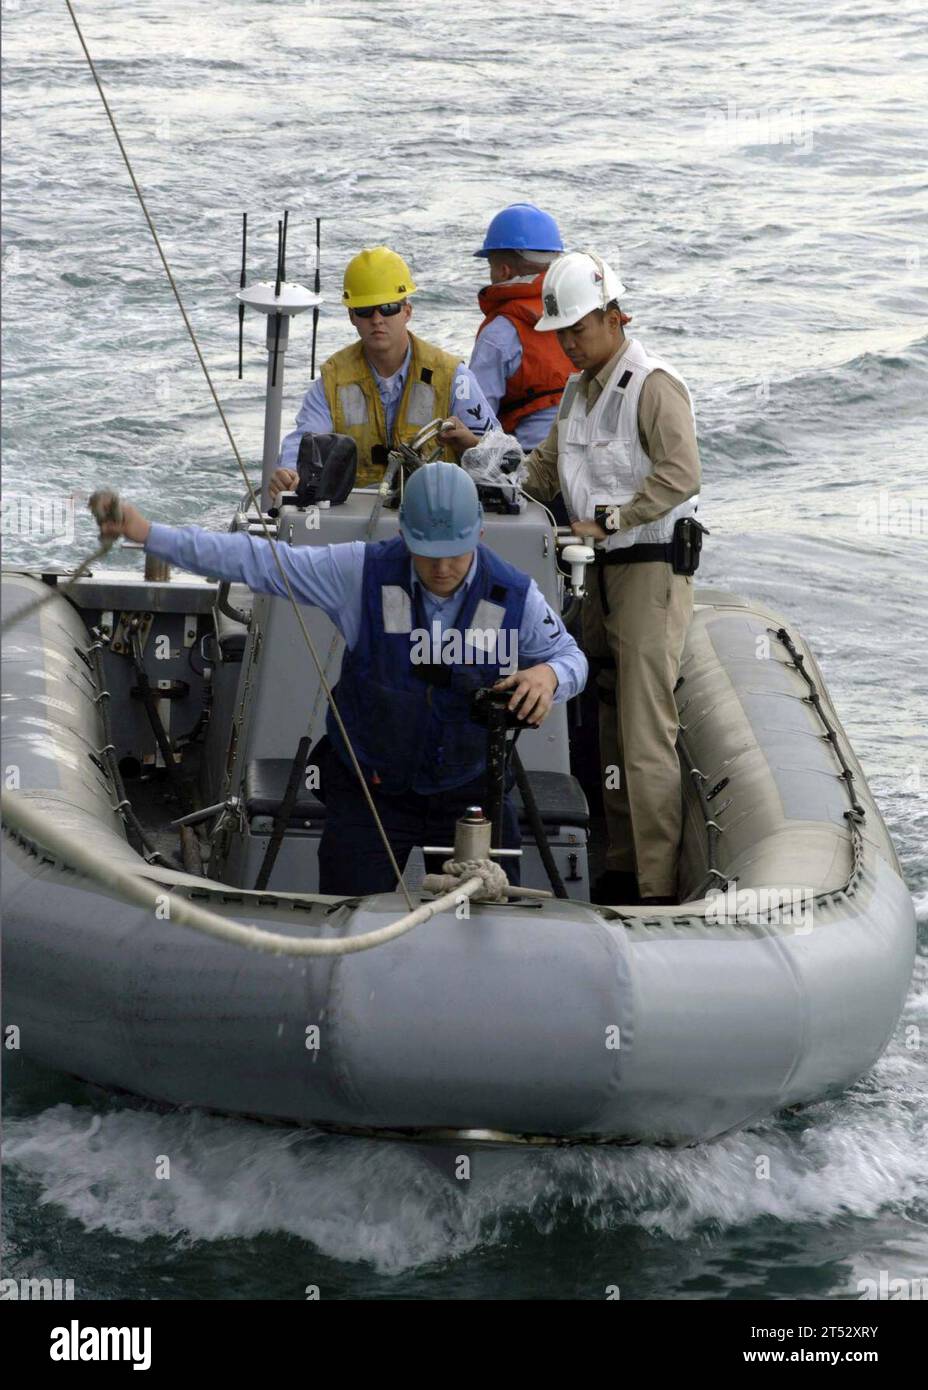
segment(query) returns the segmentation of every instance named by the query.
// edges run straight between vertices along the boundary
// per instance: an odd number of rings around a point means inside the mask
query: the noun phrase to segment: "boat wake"
[[[8,1169],[37,1189],[40,1205],[54,1204],[89,1231],[103,1231],[138,1243],[160,1236],[181,1247],[283,1234],[305,1242],[324,1259],[371,1266],[380,1274],[395,1275],[509,1244],[522,1229],[546,1236],[563,1227],[593,1233],[628,1231],[672,1241],[742,1229],[757,1221],[829,1223],[890,1213],[904,1220],[928,1209],[928,1177],[924,1164],[928,1117],[928,958],[919,956],[909,1001],[891,1046],[872,1072],[844,1096],[694,1148],[585,1148],[524,1152],[465,1183],[454,1182],[413,1146],[330,1135],[190,1112],[163,1112],[108,1097],[102,1112],[89,1105],[62,1104],[7,1120],[4,1156]]]

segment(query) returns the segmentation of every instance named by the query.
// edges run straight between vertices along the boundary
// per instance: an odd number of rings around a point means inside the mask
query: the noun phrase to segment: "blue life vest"
[[[433,632],[413,593],[410,553],[401,537],[367,546],[364,565],[360,633],[355,647],[344,654],[341,675],[334,695],[357,757],[367,777],[389,795],[412,790],[425,795],[461,786],[483,774],[486,764],[487,729],[473,721],[470,714],[472,692],[500,679],[499,651],[481,649],[482,661],[472,660],[479,646],[464,647],[460,664],[443,663],[432,645],[430,666],[411,659],[423,649],[413,630]],[[452,629],[463,639],[468,630],[507,630],[508,645],[501,654],[518,666],[517,641],[530,579],[482,544],[477,547],[477,568]],[[350,760],[330,710],[326,728],[335,752],[348,767]]]

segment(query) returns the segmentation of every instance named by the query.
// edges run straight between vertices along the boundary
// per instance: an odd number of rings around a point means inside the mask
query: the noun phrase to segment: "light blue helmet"
[[[419,466],[406,483],[399,518],[400,531],[410,553],[431,558],[459,556],[477,548],[483,517],[476,486],[466,471],[456,463],[435,462]]]
[[[490,252],[495,250],[560,252],[564,250],[562,239],[556,222],[553,217],[531,203],[516,203],[505,208],[493,217],[488,227],[482,248],[474,253],[475,257],[486,258]]]

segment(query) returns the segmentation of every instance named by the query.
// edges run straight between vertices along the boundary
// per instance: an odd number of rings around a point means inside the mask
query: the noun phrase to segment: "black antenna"
[[[280,281],[286,281],[286,250],[288,223],[289,212],[285,209],[282,231],[280,254],[280,262],[279,277]]]
[[[276,379],[278,356],[280,335],[281,321],[282,316],[279,310],[275,315],[274,357],[272,375],[272,385],[276,386]]]
[[[318,295],[320,291],[320,265],[321,219],[317,216],[315,220],[316,240],[316,258],[314,282],[314,291]],[[319,317],[319,307],[318,302],[313,309],[312,343],[311,350],[311,379],[315,379],[316,348]]]
[[[281,289],[282,273],[282,254],[283,232],[283,223],[278,219],[278,235],[277,258],[276,276],[275,297],[279,298]]]
[[[278,241],[275,298],[279,298],[281,290],[284,268],[286,225],[287,214],[285,210],[284,221],[278,220]],[[274,355],[272,371],[272,386],[276,386],[276,380],[281,320],[281,315],[278,310],[275,316],[275,328]]]
[[[238,310],[239,324],[238,376],[241,381],[243,374],[243,340],[245,309],[244,303],[240,300]],[[244,289],[246,285],[246,254],[247,232],[247,211],[243,215],[242,234],[242,257],[240,277],[240,289]]]

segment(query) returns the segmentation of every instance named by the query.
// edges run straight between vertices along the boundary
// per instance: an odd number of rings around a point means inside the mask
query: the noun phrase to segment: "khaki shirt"
[[[701,471],[694,424],[685,389],[672,377],[658,368],[649,374],[641,390],[638,406],[639,441],[653,465],[640,489],[628,503],[620,507],[620,532],[659,519],[699,491]],[[546,439],[529,454],[526,460],[529,470],[525,491],[542,501],[550,501],[560,490],[558,471],[557,423],[556,419]],[[628,339],[596,374],[581,373],[579,392],[585,396],[588,411],[597,400],[628,346]]]

